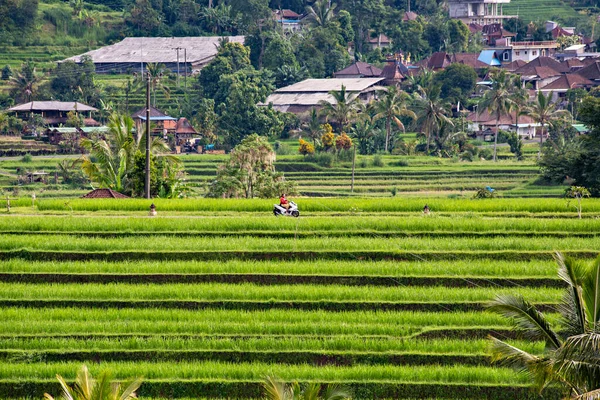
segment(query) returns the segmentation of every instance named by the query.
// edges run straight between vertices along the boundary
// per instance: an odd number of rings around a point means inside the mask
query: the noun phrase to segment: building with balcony
[[[510,0],[448,0],[450,18],[459,19],[467,25],[472,24],[486,25],[496,23],[501,23],[505,19],[516,18],[516,16],[508,15],[503,15],[503,5],[510,3]]]

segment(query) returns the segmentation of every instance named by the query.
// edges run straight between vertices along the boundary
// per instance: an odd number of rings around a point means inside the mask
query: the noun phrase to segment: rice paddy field
[[[275,218],[271,211],[273,200],[220,200],[210,199],[154,200],[159,216],[147,217],[150,200],[99,200],[40,198],[32,208],[31,199],[16,202],[11,211],[0,217],[0,399],[39,398],[46,392],[59,394],[56,373],[72,380],[83,362],[95,373],[109,368],[117,379],[144,376],[138,395],[145,399],[261,398],[261,382],[268,374],[289,381],[340,382],[351,387],[357,399],[536,399],[527,377],[512,370],[489,365],[487,336],[492,334],[539,354],[544,343],[526,342],[513,331],[510,322],[485,310],[485,304],[500,294],[521,295],[535,303],[557,323],[555,309],[563,290],[552,257],[557,250],[585,260],[596,257],[600,247],[600,200],[584,199],[582,220],[578,218],[573,205],[560,198],[502,198],[483,200],[440,197],[349,198],[299,198],[301,218]],[[550,387],[543,398],[561,399],[559,388]],[[431,215],[421,214],[426,201],[432,209]]]
[[[331,166],[323,166],[313,162],[307,162],[302,156],[294,154],[278,155],[275,169],[284,173],[286,178],[296,184],[298,195],[306,197],[408,197],[471,197],[476,190],[490,185],[500,197],[511,198],[536,197],[561,197],[564,193],[565,186],[549,186],[539,181],[539,169],[535,164],[537,145],[526,144],[526,161],[514,161],[507,148],[500,147],[500,156],[504,158],[499,162],[485,161],[463,162],[456,160],[417,156],[357,156],[353,188],[352,185],[352,163],[348,161],[337,161]],[[58,163],[66,157],[77,158],[77,156],[49,155],[41,157],[35,157],[29,162],[23,162],[21,157],[4,158],[0,160],[0,190],[11,193],[16,186],[19,192],[11,197],[30,197],[34,192],[37,198],[68,197],[79,197],[88,192],[90,188],[74,188],[64,185],[62,175],[55,175]],[[206,192],[209,183],[215,178],[218,165],[226,160],[225,155],[210,155],[182,154],[181,158],[186,172],[186,182],[193,192],[193,197],[202,197]],[[17,186],[17,176],[33,171],[43,171],[49,173],[46,185],[21,183]],[[285,141],[293,154],[297,140]]]

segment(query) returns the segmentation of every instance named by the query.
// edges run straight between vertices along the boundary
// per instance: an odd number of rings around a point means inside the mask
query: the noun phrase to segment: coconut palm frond
[[[581,287],[583,300],[585,305],[586,315],[588,319],[588,329],[593,330],[597,330],[597,325],[600,319],[600,258],[598,258],[587,267],[587,272],[584,276]]]
[[[599,400],[600,398],[600,389],[596,389],[582,394],[577,396],[572,399],[574,400]]]
[[[307,384],[302,391],[302,396],[301,396],[303,400],[319,400],[319,394],[321,390],[321,385],[315,382],[310,382],[312,383]]]
[[[126,400],[135,399],[136,397],[135,393],[139,388],[141,385],[143,381],[143,377],[139,377],[133,380],[134,381],[124,383],[123,385],[125,388],[118,399],[114,399],[117,400]]]
[[[552,349],[556,349],[561,346],[561,341],[557,334],[552,330],[549,323],[543,315],[531,304],[522,297],[510,296],[497,296],[495,300],[488,305],[488,310],[492,311],[512,320],[519,329],[523,330],[525,334],[533,339],[542,340]]]
[[[323,400],[337,400],[352,399],[352,391],[347,387],[342,385],[334,384],[329,384],[326,389],[323,396]]]
[[[570,258],[558,252],[553,256],[559,267],[558,274],[561,279],[569,285],[564,297],[563,301],[558,307],[566,334],[571,335],[585,333],[587,322],[586,313],[583,296],[581,288],[581,278],[585,273],[585,265]]]
[[[278,380],[271,376],[267,376],[262,384],[263,388],[265,392],[265,397],[269,400],[291,400],[292,398],[289,388],[287,387],[285,383]]]

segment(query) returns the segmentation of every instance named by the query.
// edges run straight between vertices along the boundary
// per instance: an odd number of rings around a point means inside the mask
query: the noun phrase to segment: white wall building
[[[494,23],[500,23],[505,19],[516,18],[516,16],[503,15],[503,5],[510,3],[510,0],[448,0],[450,17],[455,19],[459,19],[466,24],[474,23],[481,25],[486,25]]]

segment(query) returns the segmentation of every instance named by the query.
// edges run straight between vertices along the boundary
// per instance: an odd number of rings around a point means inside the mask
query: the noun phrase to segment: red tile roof
[[[453,63],[457,63],[466,65],[470,66],[475,69],[487,68],[491,66],[483,62],[478,60],[480,54],[474,53],[456,53],[451,58]]]
[[[388,84],[392,84],[401,81],[406,77],[402,74],[399,64],[394,60],[389,60],[384,68],[381,73],[380,76],[385,78],[385,82]]]
[[[412,21],[416,20],[418,16],[418,14],[414,12],[410,11],[411,12],[405,12],[405,13],[402,20],[404,21],[402,22]]]
[[[541,56],[531,61],[519,69],[515,70],[515,73],[522,75],[532,75],[536,74],[535,67],[548,67],[553,69],[558,72],[562,73],[566,73],[570,71],[570,68],[554,59],[549,57]]]
[[[578,74],[590,80],[600,80],[600,61],[597,61],[583,68],[576,72]]]
[[[176,130],[176,134],[199,134],[189,122],[187,119],[182,117],[177,121]]]
[[[390,39],[385,35],[384,34],[380,34],[378,37],[372,38],[369,41],[369,43],[373,44],[377,44],[379,43],[383,44],[387,44],[391,43]]]
[[[86,195],[82,196],[82,198],[99,198],[103,199],[112,198],[129,198],[129,197],[125,195],[108,188],[104,188],[102,189],[96,189],[86,194]]]
[[[576,73],[569,74],[563,75],[561,77],[547,85],[541,88],[541,90],[567,90],[576,88],[589,87],[593,86],[595,84],[588,79]]]
[[[475,112],[470,113],[467,118],[468,120],[482,125],[495,127],[496,123],[496,114],[494,113],[489,114],[488,110],[483,110],[481,114],[478,114]],[[499,121],[499,125],[514,125],[516,122],[516,112],[511,112],[510,115],[502,115]],[[526,115],[524,115],[519,117],[519,124],[534,124],[535,122],[532,118]]]
[[[334,73],[334,76],[343,75],[360,75],[363,77],[377,77],[381,75],[382,70],[365,62],[359,61],[339,71]]]
[[[527,62],[523,60],[516,60],[504,66],[505,69],[510,72],[513,72],[517,70],[527,64]]]

